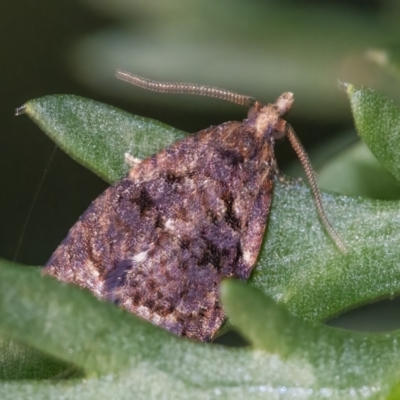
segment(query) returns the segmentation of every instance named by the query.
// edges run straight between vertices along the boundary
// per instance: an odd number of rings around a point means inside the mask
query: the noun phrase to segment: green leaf
[[[264,244],[250,282],[271,296],[277,301],[285,303],[291,312],[308,320],[324,321],[349,309],[383,298],[392,297],[400,292],[400,272],[398,268],[400,232],[399,202],[387,202],[342,196],[323,194],[323,200],[327,211],[348,249],[347,255],[340,253],[327,235],[318,219],[309,189],[299,184],[286,184],[277,183],[274,190],[273,203],[269,217],[268,228]]]
[[[25,111],[59,147],[74,159],[91,170],[103,179],[109,182],[113,182],[128,172],[128,168],[124,158],[126,153],[141,158],[156,152],[177,140],[183,138],[186,134],[156,121],[133,115],[108,105],[74,95],[54,95],[31,100],[25,104]]]
[[[356,396],[366,399],[389,392],[398,370],[397,351],[397,335],[372,335],[347,333],[331,328],[316,327],[302,323],[267,298],[252,290],[248,291],[232,281],[223,288],[223,300],[236,325],[247,332],[247,336],[256,347],[239,349],[199,343],[176,337],[109,303],[100,301],[87,291],[61,283],[50,277],[42,277],[36,269],[24,267],[0,260],[0,326],[3,333],[12,336],[34,348],[82,369],[86,375],[85,379],[72,379],[55,383],[50,381],[25,381],[3,382],[0,386],[0,398],[5,399],[25,398],[40,399],[64,398],[77,399],[114,398],[118,399],[145,398],[203,399],[210,398],[276,398],[284,395],[288,399],[316,399],[329,395],[332,400]],[[278,341],[275,346],[268,340],[272,337]],[[353,360],[359,360],[362,365],[353,365]],[[333,370],[338,375],[330,375]]]
[[[318,172],[318,183],[320,188],[350,196],[360,196],[370,198],[385,200],[391,200],[400,199],[400,187],[397,180],[385,169],[381,165],[368,148],[365,143],[360,142],[353,145],[326,163]]]
[[[237,281],[224,281],[221,286],[221,298],[228,315],[235,326],[243,336],[247,338],[254,347],[277,355],[288,363],[302,363],[305,371],[312,371],[315,380],[314,385],[320,388],[334,388],[333,392],[337,394],[346,389],[357,388],[362,388],[366,397],[371,396],[378,387],[388,389],[398,381],[400,362],[398,355],[398,344],[400,337],[399,331],[388,334],[364,334],[337,329],[318,324],[307,323],[292,315],[282,306],[277,304],[270,298],[242,283]]]
[[[155,328],[137,317],[127,313],[109,303],[100,302],[88,292],[73,286],[59,283],[54,278],[43,276],[37,269],[11,265],[5,261],[0,260],[0,313],[1,329],[3,333],[68,363],[84,369],[87,375],[99,375],[119,371],[134,362],[130,354],[146,354],[147,347],[140,348],[140,343],[149,332],[156,331],[152,336],[154,342],[158,336],[158,341],[167,336],[166,332]],[[121,328],[128,338],[131,335],[138,337],[137,343],[129,345],[131,353],[125,351],[126,343],[120,342],[117,333]],[[107,350],[114,346],[114,341],[118,341],[118,350]],[[132,318],[134,327],[126,327],[132,325]]]
[[[400,111],[393,101],[373,89],[350,84],[346,84],[346,88],[349,98],[354,119],[357,130],[360,136],[380,163],[400,181]]]
[[[73,374],[77,377],[77,370],[73,368],[68,364],[55,359],[35,349],[11,339],[4,338],[0,338],[0,380],[36,379],[59,379]]]

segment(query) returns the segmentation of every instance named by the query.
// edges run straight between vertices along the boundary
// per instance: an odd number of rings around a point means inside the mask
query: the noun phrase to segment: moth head
[[[273,105],[274,105],[277,111],[280,115],[280,116],[284,116],[290,109],[294,101],[294,97],[293,93],[289,92],[285,92],[279,96]]]
[[[275,109],[279,116],[274,126],[273,137],[276,139],[280,139],[286,136],[289,128],[289,124],[282,118],[290,109],[294,101],[294,94],[290,92],[286,92],[280,95],[272,106]]]
[[[282,116],[290,110],[294,100],[294,96],[291,92],[287,92],[279,96],[276,102],[265,106],[257,101],[249,108],[248,115],[248,120],[256,126],[256,130],[259,134],[266,135],[275,139],[280,139],[287,135],[289,125]]]

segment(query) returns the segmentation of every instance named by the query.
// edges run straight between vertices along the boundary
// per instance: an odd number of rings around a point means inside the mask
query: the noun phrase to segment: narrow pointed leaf
[[[250,282],[278,301],[284,302],[293,313],[308,320],[324,321],[345,311],[382,298],[391,298],[400,292],[400,272],[398,268],[400,233],[400,215],[398,202],[388,202],[334,195],[323,194],[323,200],[329,215],[347,247],[348,251],[345,255],[338,251],[324,230],[317,216],[309,189],[295,183],[293,184],[276,184],[274,191],[273,206],[270,214],[265,242]]]
[[[124,158],[126,153],[139,158],[143,158],[184,137],[184,133],[156,121],[133,115],[108,105],[74,95],[53,95],[31,100],[25,104],[25,111],[43,130],[56,144],[74,159],[108,182],[113,182],[127,173],[128,167]]]
[[[7,400],[17,398],[46,399],[56,398],[73,399],[110,398],[126,399],[135,398],[161,398],[188,399],[225,398],[274,399],[283,395],[288,399],[308,399],[323,398],[329,394],[329,399],[358,398],[367,399],[385,395],[396,382],[398,361],[397,334],[372,336],[346,333],[337,330],[304,324],[267,298],[252,290],[247,291],[236,283],[223,289],[223,300],[236,325],[247,332],[248,337],[258,350],[226,348],[198,343],[176,337],[110,304],[97,300],[87,291],[60,283],[50,277],[42,277],[36,270],[3,261],[0,264],[0,326],[1,330],[36,349],[82,368],[87,378],[57,382],[51,381],[33,382],[25,381],[3,382],[0,386],[0,397]],[[354,358],[361,362],[353,366]],[[342,347],[330,348],[339,343]]]
[[[327,162],[318,172],[318,183],[321,189],[339,193],[349,196],[359,196],[376,199],[385,200],[393,200],[400,199],[400,186],[397,181],[379,162],[372,154],[364,142],[360,142],[350,147],[337,156]]]
[[[346,331],[322,325],[309,323],[302,321],[291,314],[282,306],[277,304],[270,298],[258,291],[238,281],[224,281],[221,286],[221,297],[227,313],[234,325],[250,342],[254,347],[275,354],[288,362],[302,362],[305,370],[309,371],[314,375],[316,387],[333,388],[336,394],[342,392],[343,398],[348,398],[352,390],[356,392],[362,389],[367,397],[373,395],[378,387],[384,392],[389,391],[391,387],[397,383],[399,379],[398,371],[400,367],[400,361],[398,357],[400,334],[400,330],[389,334],[369,334]],[[346,388],[348,392],[347,397],[345,393]]]
[[[29,379],[59,379],[65,376],[69,376],[73,373],[79,372],[69,364],[60,361],[24,344],[8,338],[2,337],[0,340],[0,381],[8,380]]]
[[[138,318],[119,309],[108,303],[102,303],[88,292],[70,285],[61,284],[53,278],[42,276],[39,270],[15,265],[13,269],[4,261],[0,261],[0,312],[1,330],[5,334],[64,361],[83,369],[88,374],[99,374],[121,370],[134,361],[123,348],[127,345],[119,341],[119,350],[114,350],[110,353],[113,341],[119,339],[115,337],[115,331],[127,329],[126,336],[133,335],[140,338],[146,337],[148,331],[156,330],[153,341],[158,334],[165,337],[166,333],[153,327]],[[146,347],[140,349],[131,344],[130,349],[133,354],[146,352]],[[134,322],[127,325],[126,320]]]
[[[373,89],[356,85],[346,84],[346,90],[349,98],[354,119],[357,130],[361,138],[368,146],[380,163],[400,181],[400,111],[393,101]]]

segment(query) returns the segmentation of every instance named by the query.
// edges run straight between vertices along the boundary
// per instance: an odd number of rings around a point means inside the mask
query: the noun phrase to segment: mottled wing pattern
[[[219,301],[219,284],[224,277],[248,278],[255,264],[260,247],[270,205],[275,167],[273,149],[272,126],[261,133],[252,119],[242,122],[230,122],[204,130],[175,144],[134,166],[128,176],[109,188],[97,198],[70,231],[67,237],[56,250],[43,272],[93,291],[98,297],[110,300],[138,315],[177,334],[205,341],[210,340],[222,323],[225,316]]]

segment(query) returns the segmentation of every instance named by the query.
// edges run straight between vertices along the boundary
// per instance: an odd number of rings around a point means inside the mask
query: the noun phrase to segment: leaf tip
[[[349,90],[352,85],[346,82],[343,82],[338,79],[338,81],[337,79],[339,89],[344,91],[348,93]]]
[[[25,104],[23,105],[22,106],[15,109],[15,114],[13,115],[18,116],[26,113],[26,106]]]

